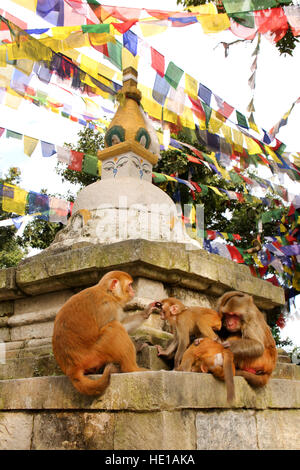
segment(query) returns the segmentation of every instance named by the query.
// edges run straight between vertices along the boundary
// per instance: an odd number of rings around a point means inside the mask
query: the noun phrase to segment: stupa
[[[54,241],[48,250],[53,250],[72,247],[73,248],[89,244],[107,244],[130,239],[145,239],[151,241],[186,243],[192,248],[200,248],[200,245],[189,237],[181,220],[177,213],[176,205],[164,191],[152,184],[152,169],[159,159],[160,147],[156,133],[150,120],[143,111],[140,103],[142,95],[137,86],[137,71],[129,66],[123,73],[123,86],[119,93],[119,105],[115,115],[105,135],[105,148],[98,151],[98,158],[102,163],[102,172],[101,179],[80,191],[73,207],[73,214],[66,227],[58,233]]]

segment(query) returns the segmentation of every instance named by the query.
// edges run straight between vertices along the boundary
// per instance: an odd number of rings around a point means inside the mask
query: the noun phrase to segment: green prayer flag
[[[201,196],[206,196],[208,192],[208,187],[206,185],[200,184],[199,185],[201,188],[202,189]]]
[[[201,100],[201,104],[204,110],[206,118],[205,123],[206,123],[206,127],[208,127],[208,125],[212,112],[212,108],[202,101]]]
[[[23,135],[19,133],[12,131],[8,129],[6,131],[6,138],[10,138],[10,137],[20,140],[22,140]]]
[[[164,175],[154,172],[153,173],[153,179],[155,183],[161,183],[167,181],[167,179]]]
[[[248,123],[246,118],[243,114],[236,110],[236,118],[237,116],[238,125],[247,129],[249,129]]]
[[[98,159],[97,157],[93,155],[85,154],[84,157],[82,169],[83,172],[94,176],[98,176]]]
[[[108,54],[109,54],[108,60],[120,70],[122,70],[122,44],[117,40],[116,39],[116,43],[110,42],[107,43]]]
[[[227,14],[234,13],[246,12],[259,10],[271,8],[277,6],[278,4],[276,0],[223,0],[223,4]]]
[[[81,27],[83,32],[86,33],[86,32],[91,33],[110,33],[110,25],[108,24],[91,24],[87,25],[82,25]]]
[[[253,28],[255,27],[254,15],[253,12],[239,12],[241,13],[230,14],[229,16],[236,22],[244,26],[244,27]]]
[[[168,82],[174,89],[177,89],[179,83],[184,72],[183,70],[178,67],[171,61],[169,63],[164,77]]]

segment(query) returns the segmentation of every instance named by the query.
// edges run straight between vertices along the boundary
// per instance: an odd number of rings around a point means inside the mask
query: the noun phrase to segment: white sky
[[[246,109],[252,96],[248,81],[251,75],[252,55],[257,42],[239,43],[230,47],[229,56],[225,58],[223,45],[218,45],[221,41],[232,42],[239,39],[230,32],[211,34],[203,34],[200,23],[180,28],[170,28],[164,33],[144,39],[166,57],[166,64],[170,60],[248,117]],[[276,124],[300,95],[299,67],[300,59],[300,44],[296,47],[293,56],[280,56],[277,48],[262,37],[256,77],[256,87],[254,97],[255,111],[254,115],[257,125],[267,130]],[[65,142],[77,142],[77,133],[82,126],[24,101],[17,112],[0,104],[0,126],[59,145]],[[6,139],[2,136],[1,140],[0,153],[0,170],[4,173],[12,165],[21,167],[22,173],[22,185],[23,189],[39,191],[44,187],[51,193],[65,194],[70,185],[63,184],[55,172],[56,156],[48,159],[42,158],[39,145],[30,159],[23,154],[23,143],[13,139]],[[296,104],[288,120],[288,124],[281,129],[277,137],[286,144],[288,151],[300,151],[300,135],[299,131],[300,115],[300,104]],[[101,5],[111,5],[131,7],[171,10],[177,11],[183,9],[173,0],[129,0],[123,1],[113,0],[110,2],[102,0]],[[0,7],[25,21],[32,20],[32,13],[20,7],[10,0],[0,0]],[[300,345],[299,321],[291,319],[284,333],[288,331],[288,336]],[[39,17],[34,17],[34,27],[52,27]],[[78,109],[78,99],[72,109]],[[40,84],[36,87],[42,89]]]

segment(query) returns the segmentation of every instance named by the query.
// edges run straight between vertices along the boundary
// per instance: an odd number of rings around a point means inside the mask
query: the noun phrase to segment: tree
[[[57,232],[63,228],[63,224],[59,223],[51,223],[42,219],[36,218],[26,226],[22,239],[20,239],[20,244],[23,246],[29,246],[33,248],[44,249],[50,245],[56,236]],[[76,144],[64,143],[64,147],[77,151],[93,155],[97,155],[97,150],[103,148],[104,144],[103,134],[95,130],[86,127],[78,133],[79,140]],[[64,164],[57,161],[56,172],[62,177],[62,181],[67,181],[73,184],[79,184],[82,188],[97,181],[98,177],[90,175],[86,173],[73,170],[66,168]],[[75,200],[75,194],[68,192],[67,199],[72,202]],[[53,194],[53,196],[59,196],[57,195]]]
[[[293,34],[289,25],[288,28],[283,38],[276,42],[276,47],[280,54],[286,54],[293,55],[293,52],[296,46],[299,41]],[[177,4],[182,4],[188,11],[189,7],[201,5],[208,2],[205,0],[177,0]],[[213,0],[213,2],[217,7],[219,13],[225,13],[226,11],[223,4],[221,0]],[[232,18],[239,23],[243,21],[243,15],[228,14],[228,16]],[[285,0],[284,2],[280,2],[286,5],[293,5],[293,0]]]
[[[0,269],[11,267],[17,265],[27,254],[29,250],[25,247],[21,247],[19,237],[16,237],[16,233],[17,231],[16,227],[13,225],[5,227],[5,226],[0,227]],[[8,170],[8,174],[4,178],[0,178],[0,191],[1,189],[1,185],[6,183],[9,184],[18,185],[20,182],[20,169],[13,167]],[[0,220],[10,219],[9,218],[15,217],[17,215],[6,212],[2,210],[2,190],[1,193]]]

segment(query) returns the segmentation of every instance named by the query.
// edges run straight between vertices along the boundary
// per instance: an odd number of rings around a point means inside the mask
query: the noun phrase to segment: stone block
[[[16,283],[16,269],[14,268],[8,268],[4,269],[0,269],[0,300],[2,300],[7,301],[11,299],[15,299],[23,296],[23,295],[19,290]]]
[[[29,450],[31,447],[31,441],[33,426],[33,414],[29,413],[21,412],[13,413],[15,412],[1,413],[0,411],[0,450]]]
[[[255,413],[253,410],[242,410],[238,411],[227,410],[229,411],[202,412],[197,413],[196,418],[197,442],[197,450],[258,450]]]
[[[170,361],[163,360],[163,359],[157,356],[157,348],[153,346],[145,346],[141,351],[137,353],[137,362],[139,366],[145,368],[156,371],[159,370],[169,370],[173,367],[172,366]]]
[[[257,425],[258,445],[260,449],[267,450],[300,450],[300,438],[299,434],[300,426],[300,410],[292,410],[266,410],[257,413]]]
[[[13,314],[14,312],[14,302],[12,301],[3,301],[1,302],[0,303],[0,317],[5,316],[9,316]]]
[[[116,416],[114,414],[102,412],[94,413],[82,413],[60,412],[58,413],[41,413],[36,416],[34,421],[32,447],[33,450],[108,450],[113,449],[114,428],[114,424]]]
[[[114,450],[183,450],[196,448],[195,433],[195,419],[193,411],[184,410],[171,412],[166,411],[147,413],[136,413],[128,412],[117,414],[115,425],[114,446]]]
[[[9,342],[11,339],[10,333],[10,329],[8,327],[4,327],[4,326],[0,328],[0,342]]]
[[[278,362],[275,369],[272,374],[272,378],[285,379],[289,379],[300,380],[300,367],[294,364],[288,363],[284,363]]]
[[[52,336],[54,323],[53,321],[49,321],[51,322],[34,323],[22,326],[18,326],[11,329],[11,340],[16,341],[37,338],[43,338]]]

